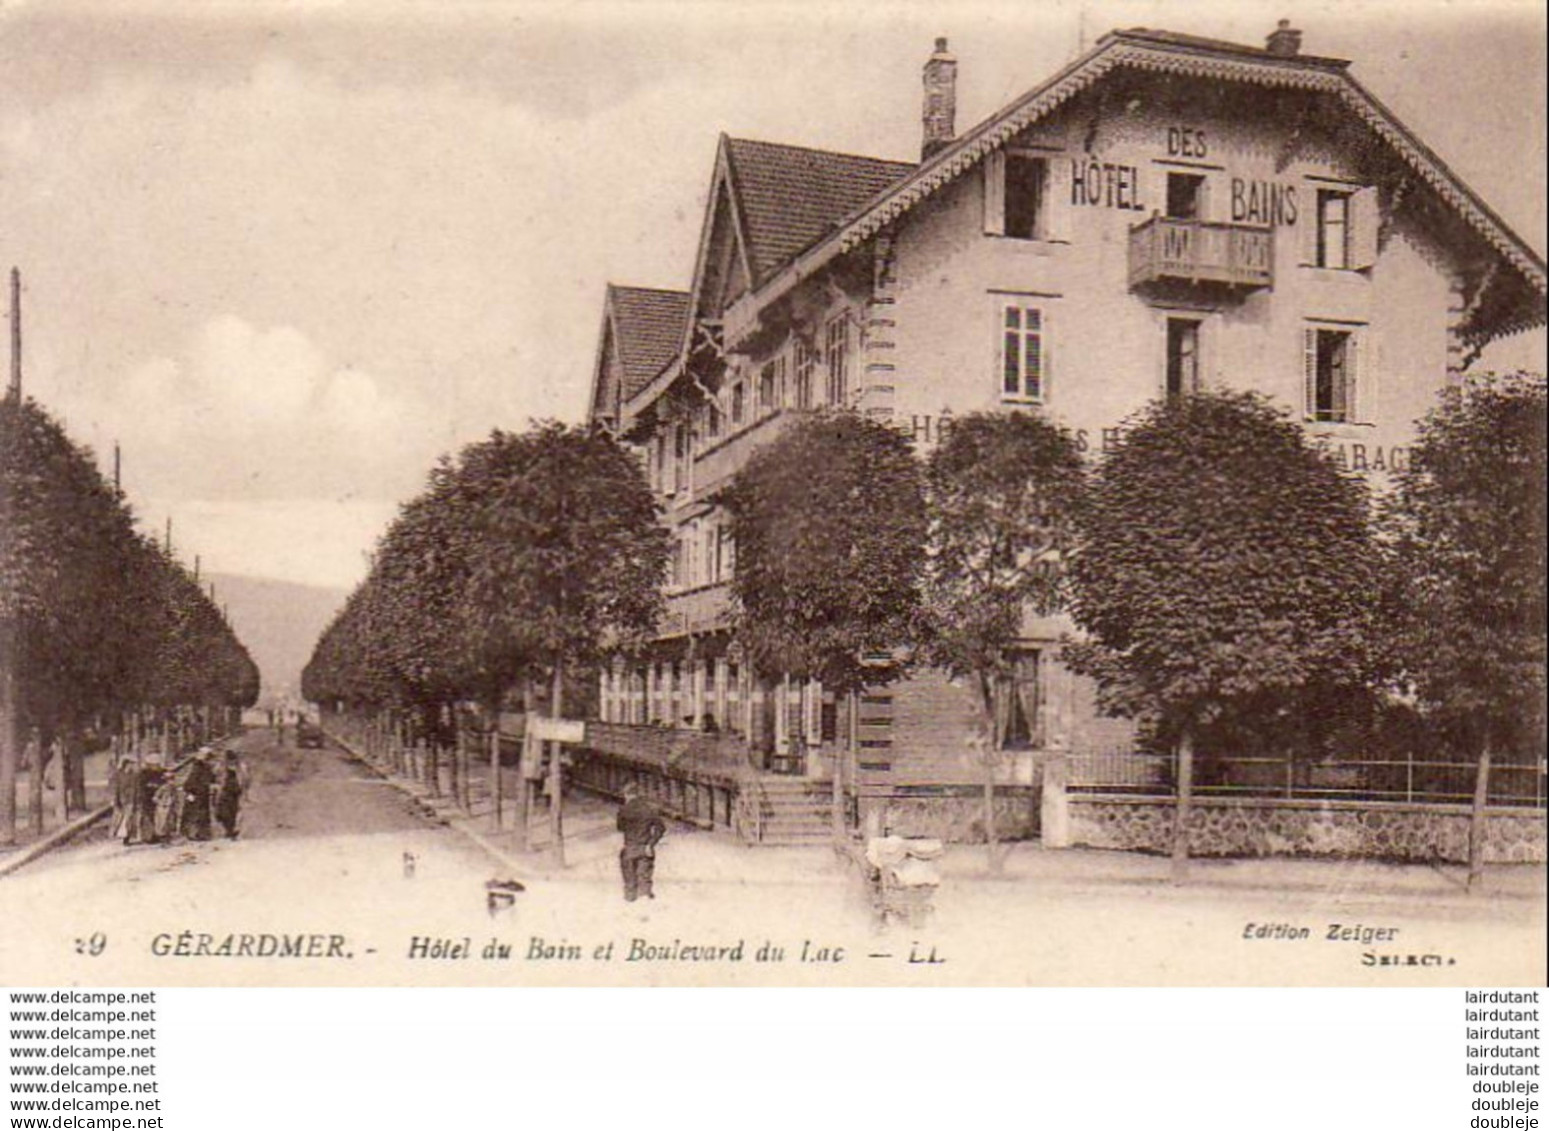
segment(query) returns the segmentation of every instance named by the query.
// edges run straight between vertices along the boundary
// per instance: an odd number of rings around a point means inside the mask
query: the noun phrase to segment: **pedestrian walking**
[[[239,835],[241,808],[248,786],[248,769],[236,750],[226,749],[216,780],[215,816],[228,839],[235,839]]]
[[[623,835],[623,846],[620,853],[620,860],[625,900],[632,902],[642,897],[654,899],[653,883],[655,850],[666,831],[665,823],[654,805],[640,793],[639,786],[632,782],[623,787],[622,794],[624,801],[617,816],[617,828]]]
[[[114,810],[113,837],[122,839],[125,845],[130,844],[137,829],[136,814],[139,789],[139,777],[135,757],[126,752],[119,755],[113,766],[112,790]]]
[[[184,836],[193,841],[210,840],[212,830],[212,792],[215,782],[214,772],[210,764],[211,748],[202,746],[195,754],[185,773],[182,785],[183,793],[183,804],[181,830]]]

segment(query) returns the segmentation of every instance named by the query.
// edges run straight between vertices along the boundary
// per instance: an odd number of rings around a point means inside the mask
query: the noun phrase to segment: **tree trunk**
[[[1001,870],[1002,862],[999,850],[998,834],[994,800],[996,781],[996,770],[994,758],[987,751],[984,763],[985,774],[983,788],[984,820],[987,856],[987,866],[990,873],[998,875]]]
[[[28,791],[28,835],[34,840],[43,834],[45,825],[44,816],[46,772],[52,750],[52,743],[46,733],[28,744],[29,760]]]
[[[987,743],[981,754],[984,773],[983,788],[983,819],[987,856],[987,870],[992,874],[1000,874],[1002,864],[999,851],[997,822],[994,803],[996,761],[1003,737],[1000,728],[1000,716],[994,696],[993,683],[981,677],[981,702],[985,710]]]
[[[19,633],[14,619],[0,619],[0,845],[10,845],[16,842],[17,800],[16,794],[22,735],[18,709],[18,684],[16,668],[19,657]]]
[[[503,785],[500,762],[499,723],[498,705],[490,705],[485,708],[486,734],[488,746],[489,785],[488,787],[491,800],[492,828],[495,832],[501,831],[503,820]]]
[[[449,790],[453,802],[460,807],[465,807],[466,798],[463,789],[461,755],[461,747],[456,731],[455,725],[447,726],[443,708],[437,707],[438,740],[444,741],[449,763]]]
[[[61,773],[69,809],[83,814],[87,809],[85,779],[85,745],[81,735],[73,729],[66,732],[62,749],[64,756]]]
[[[557,740],[550,743],[550,806],[551,836],[557,864],[562,868],[566,865],[563,840],[563,783],[562,746]],[[562,716],[563,678],[563,657],[556,657],[553,672],[550,717],[558,721]]]
[[[1468,840],[1468,867],[1467,886],[1470,891],[1474,890],[1482,879],[1484,850],[1484,840],[1486,829],[1486,812],[1492,756],[1491,745],[1487,739],[1480,753],[1477,769]]]
[[[530,851],[533,803],[534,781],[529,778],[529,768],[535,764],[538,755],[533,748],[534,740],[531,733],[531,722],[536,710],[536,695],[532,679],[528,677],[523,680],[523,697],[524,727],[522,751],[517,778],[519,785],[518,809],[519,843],[523,852]]]
[[[835,849],[842,852],[846,839],[844,771],[846,763],[855,764],[853,753],[856,736],[856,693],[852,691],[846,694],[847,724],[844,742],[836,744],[833,773],[831,808],[832,829]],[[805,714],[803,713],[803,727],[805,724]]]
[[[1187,879],[1189,848],[1188,829],[1191,811],[1193,788],[1193,744],[1192,721],[1184,725],[1179,737],[1177,751],[1177,795],[1172,849],[1172,879],[1174,883],[1182,883]]]
[[[10,845],[16,842],[17,800],[16,793],[20,752],[21,730],[17,710],[16,682],[12,663],[13,657],[9,639],[0,638],[0,845]],[[10,636],[9,622],[0,622],[0,633]]]

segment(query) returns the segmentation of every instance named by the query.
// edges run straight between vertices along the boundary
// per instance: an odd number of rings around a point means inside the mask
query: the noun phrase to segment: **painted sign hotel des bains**
[[[1303,54],[1300,33],[1282,22],[1261,49],[1151,30],[1119,31],[970,131],[955,133],[956,60],[941,39],[925,64],[922,159],[914,164],[722,137],[688,291],[608,288],[590,412],[640,448],[676,539],[668,620],[650,662],[603,677],[604,722],[710,729],[744,738],[756,763],[823,774],[843,737],[842,714],[821,688],[766,680],[747,670],[725,629],[726,583],[736,563],[713,494],[797,410],[839,403],[893,423],[929,448],[956,414],[1035,406],[1068,426],[1095,459],[1118,437],[1122,422],[1150,400],[1209,386],[1250,384],[1301,414],[1309,434],[1347,468],[1378,480],[1405,463],[1416,422],[1490,341],[1543,325],[1546,280],[1542,260],[1351,74],[1348,61]],[[928,672],[862,700],[856,785],[863,795],[979,779],[964,749],[973,711],[963,691]],[[1024,749],[1023,776],[1040,749],[1124,749],[1129,731],[1093,711],[1089,689],[1057,665],[1058,623],[1031,625],[1011,740]]]

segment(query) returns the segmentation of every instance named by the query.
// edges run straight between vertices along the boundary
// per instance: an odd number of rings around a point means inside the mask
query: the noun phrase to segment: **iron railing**
[[[1271,756],[1195,756],[1194,791],[1197,795],[1319,800],[1452,803],[1472,803],[1477,770],[1475,763],[1422,757],[1313,760]],[[1172,795],[1176,781],[1176,756],[1113,751],[1073,753],[1067,763],[1067,788],[1073,792],[1106,792]],[[1546,765],[1543,757],[1498,757],[1491,765],[1488,804],[1495,806],[1546,806]]]

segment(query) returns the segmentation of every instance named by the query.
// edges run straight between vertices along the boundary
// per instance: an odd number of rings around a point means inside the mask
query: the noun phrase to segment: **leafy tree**
[[[14,840],[16,768],[24,734],[37,731],[45,757],[55,735],[65,738],[65,782],[73,805],[84,806],[84,786],[77,739],[87,727],[144,704],[171,706],[240,706],[257,696],[257,669],[216,608],[189,574],[134,530],[133,516],[116,489],[104,481],[89,452],[73,443],[60,425],[36,404],[11,395],[0,401],[0,840]],[[32,773],[34,828],[40,828],[41,765]]]
[[[1070,548],[1072,517],[1084,475],[1081,457],[1071,433],[1036,414],[974,414],[958,420],[927,461],[926,475],[930,505],[929,565],[926,588],[930,628],[929,658],[954,675],[972,679],[983,719],[985,786],[985,829],[991,868],[999,868],[994,809],[994,787],[1022,625],[1027,614],[1049,615],[1062,606],[1064,557]]]
[[[1150,405],[1097,470],[1078,516],[1079,547],[1070,564],[1072,611],[1087,639],[1065,648],[1067,663],[1096,679],[1100,704],[1111,713],[1140,717],[1177,740],[1178,800],[1173,853],[1177,876],[1185,869],[1195,738],[1199,727],[1237,711],[1263,711],[1277,701],[1308,708],[1328,692],[1365,683],[1373,664],[1373,614],[1378,577],[1364,488],[1308,445],[1301,428],[1256,393],[1210,392]]]
[[[1544,377],[1519,373],[1505,378],[1485,377],[1464,388],[1445,390],[1441,404],[1422,422],[1410,465],[1397,473],[1395,491],[1383,515],[1394,555],[1398,650],[1403,670],[1426,716],[1459,737],[1477,766],[1469,847],[1469,885],[1476,885],[1482,869],[1483,826],[1493,754],[1515,746],[1541,751],[1544,743],[1545,655],[1545,569],[1546,400]]]
[[[465,607],[466,625],[485,676],[507,682],[538,664],[553,678],[572,667],[596,663],[611,645],[644,640],[654,629],[661,612],[669,542],[637,461],[605,431],[546,422],[521,435],[498,433],[463,454],[464,489],[472,492],[474,523]]]
[[[738,560],[732,583],[734,630],[758,672],[817,679],[840,695],[854,696],[867,684],[884,682],[900,672],[897,661],[875,662],[877,656],[891,656],[918,636],[927,527],[922,471],[905,436],[854,412],[821,412],[801,417],[745,464],[723,496]],[[841,774],[835,772],[835,833],[840,829]]]
[[[545,421],[520,435],[497,432],[462,455],[461,474],[472,497],[473,522],[464,626],[486,681],[498,683],[540,667],[550,675],[550,716],[562,717],[566,672],[597,663],[608,649],[642,641],[654,630],[661,614],[669,544],[653,498],[636,459],[605,431]],[[564,862],[560,821],[561,761],[556,747],[550,760],[555,847]]]

